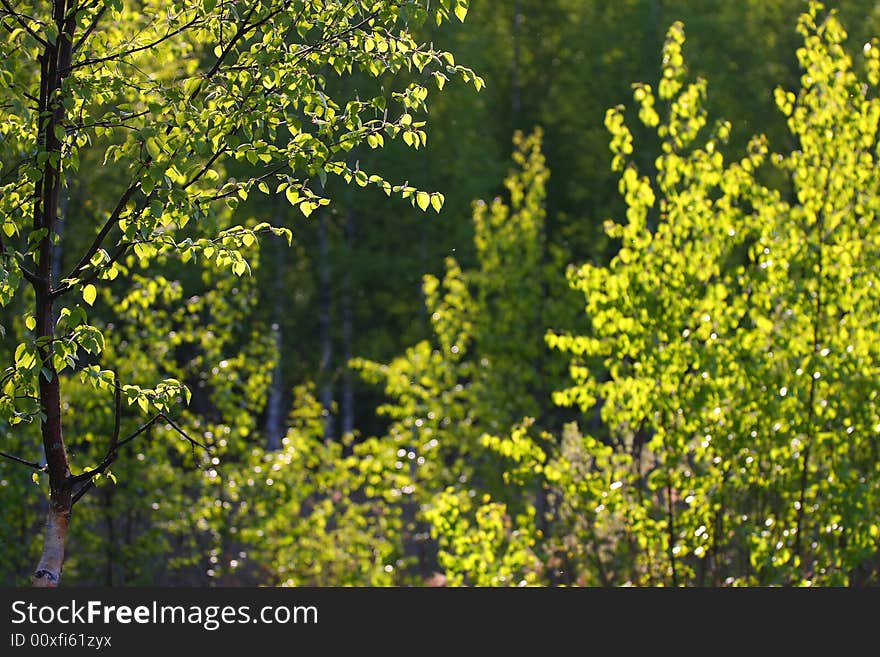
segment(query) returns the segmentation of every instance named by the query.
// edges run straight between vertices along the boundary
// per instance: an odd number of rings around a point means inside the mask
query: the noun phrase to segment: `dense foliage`
[[[738,3],[533,1],[177,2],[170,6],[55,1],[55,16],[29,2],[2,3],[3,123],[1,127],[0,392],[0,572],[7,583],[24,584],[41,554],[46,512],[73,503],[63,584],[190,585],[860,585],[880,583],[878,347],[880,295],[874,273],[880,256],[878,146],[880,53],[873,2],[848,2],[842,14],[792,0]],[[50,382],[55,382],[72,474],[52,475]],[[47,76],[45,52],[61,67]]]

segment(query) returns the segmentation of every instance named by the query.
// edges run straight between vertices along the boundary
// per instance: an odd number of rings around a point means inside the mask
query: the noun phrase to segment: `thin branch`
[[[293,62],[294,66],[300,62],[305,56],[317,50],[326,45],[337,41],[343,37],[355,32],[371,21],[378,17],[379,13],[378,10],[373,12],[357,23],[341,31],[331,35],[326,36],[316,43],[306,47],[294,53],[296,58]]]
[[[794,546],[794,554],[799,563],[798,567],[803,568],[802,537],[805,514],[806,494],[808,483],[811,451],[815,437],[815,399],[817,380],[815,373],[810,373],[810,383],[807,404],[807,423],[798,496]],[[824,205],[817,214],[815,231],[818,237],[815,272],[816,276],[816,289],[812,329],[813,355],[819,355],[821,345],[821,322],[824,309],[823,300],[824,250],[825,209]],[[826,180],[824,198],[828,198],[830,183]]]
[[[210,453],[209,448],[189,435],[169,417],[164,413],[158,413],[123,440],[119,441],[116,433],[121,412],[121,400],[120,395],[121,389],[117,384],[115,401],[119,411],[116,416],[114,436],[111,440],[111,446],[104,458],[94,469],[69,477],[67,481],[68,485],[72,487],[79,483],[87,482],[73,495],[71,505],[75,504],[87,491],[94,487],[94,480],[98,475],[102,475],[116,459],[120,448],[131,442],[161,420],[166,422],[180,435],[192,445],[194,450],[196,446]]]
[[[209,453],[210,453],[210,449],[205,445],[194,439],[190,436],[170,418],[163,413],[158,414],[163,419],[184,438],[193,445],[199,447]]]
[[[35,273],[25,267],[22,263],[18,263],[19,269],[26,280],[35,286],[39,281],[39,280]],[[7,254],[6,251],[6,246],[1,232],[0,234],[0,256],[14,257],[14,252]]]
[[[15,462],[29,467],[35,470],[42,472],[47,472],[47,467],[38,463],[19,458],[19,457],[0,451],[0,456]]]
[[[71,501],[71,509],[78,502],[80,498],[84,496],[88,491],[95,487],[94,480],[90,480],[83,486],[72,496]]]
[[[36,33],[32,29],[22,17],[9,3],[8,0],[0,0],[0,1],[10,16],[14,17],[21,27],[44,47],[48,49],[49,45],[48,42]]]
[[[233,36],[223,49],[215,62],[209,71],[205,74],[204,79],[210,79],[219,69],[223,61],[238,41],[249,31],[247,23],[258,7],[258,3],[254,3],[251,7],[249,11]],[[199,91],[201,84],[192,91],[188,100],[191,101]]]
[[[33,285],[40,283],[40,280],[36,274],[29,269],[24,266],[23,264],[19,263],[19,269],[26,280]]]
[[[101,120],[90,123],[75,123],[74,127],[79,130],[83,130],[94,127],[115,128],[124,128],[136,131],[137,127],[128,125],[126,121],[142,117],[149,114],[149,109],[141,112],[131,114],[130,116],[120,117],[118,121]]]
[[[110,446],[105,460],[108,466],[116,459],[121,420],[121,389],[117,372],[114,371],[114,430],[111,437]],[[89,478],[85,485],[80,488],[72,497],[71,503],[71,507],[90,490],[95,486],[94,478]],[[75,482],[71,480],[71,488]]]
[[[93,8],[99,4],[102,0],[93,0],[78,6],[71,6],[68,10],[68,16],[76,16],[81,12],[85,12]]]
[[[115,252],[105,264],[103,268],[94,270],[80,281],[83,285],[94,282],[101,274],[107,268],[111,266],[118,261],[127,250],[136,244],[146,242],[143,240],[136,240],[138,241],[126,242],[120,244]],[[66,289],[59,288],[56,295],[66,292],[70,287],[68,285]]]
[[[156,415],[140,427],[128,437],[118,443],[117,448],[125,445],[132,441],[156,423],[163,416],[161,413]]]
[[[76,274],[87,266],[95,254],[100,248],[102,243],[114,226],[118,223],[127,204],[140,184],[138,179],[127,188],[103,226],[85,253],[76,265],[68,278],[73,278]]]
[[[224,143],[210,158],[197,174],[192,179],[182,186],[183,191],[187,189],[196,182],[204,175],[205,175],[210,168],[216,161],[216,160],[228,150],[228,148]],[[237,126],[235,130],[224,136],[228,137],[241,129]]]
[[[102,243],[113,228],[117,225],[128,202],[134,194],[137,189],[139,184],[139,180],[135,180],[126,190],[88,249],[66,278],[71,279],[75,278],[90,262],[92,258],[101,247]],[[71,289],[71,285],[63,285],[53,292],[53,296],[57,297]]]
[[[97,26],[98,23],[107,9],[107,5],[103,5],[93,18],[91,22],[82,35],[72,47],[72,52],[75,53],[80,49],[87,39]]]
[[[176,29],[166,33],[166,34],[150,43],[135,47],[125,51],[102,57],[93,59],[87,59],[70,65],[69,70],[74,70],[81,67],[116,60],[141,51],[148,50],[177,35],[187,30],[201,20],[196,16],[188,22]]]
[[[113,452],[117,449],[119,439],[121,423],[121,413],[122,409],[121,398],[121,387],[119,383],[119,378],[118,373],[114,370],[114,429],[110,444],[110,451]]]

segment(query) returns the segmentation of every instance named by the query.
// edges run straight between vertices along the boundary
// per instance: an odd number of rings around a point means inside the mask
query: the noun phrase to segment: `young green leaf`
[[[92,284],[88,284],[83,288],[82,295],[83,299],[89,306],[93,305],[96,299],[97,293],[96,287]]]

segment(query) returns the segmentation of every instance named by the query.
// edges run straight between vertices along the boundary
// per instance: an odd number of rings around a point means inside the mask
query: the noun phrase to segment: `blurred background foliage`
[[[806,6],[801,0],[677,2],[673,0],[472,0],[465,25],[423,29],[422,40],[435,40],[486,79],[479,95],[459,84],[433,100],[426,153],[415,159],[401,145],[351,151],[350,162],[447,197],[442,213],[428,215],[372,190],[329,180],[324,191],[334,202],[305,219],[285,202],[252,197],[234,211],[251,222],[273,221],[293,229],[293,245],[269,236],[249,247],[253,276],[163,259],[101,293],[93,319],[107,338],[104,358],[117,364],[122,378],[145,385],[168,376],[187,383],[194,396],[178,422],[213,447],[206,457],[159,423],[141,437],[76,509],[64,575],[65,585],[713,585],[878,583],[877,348],[838,362],[839,378],[825,394],[836,414],[808,428],[817,390],[792,384],[761,358],[771,350],[789,365],[813,349],[807,328],[786,322],[784,305],[816,292],[801,254],[819,244],[809,220],[797,223],[798,164],[770,166],[762,159],[740,183],[751,191],[737,195],[706,179],[698,161],[715,121],[726,118],[728,138],[712,143],[725,157],[717,176],[733,176],[731,163],[756,156],[751,136],[765,134],[771,154],[798,151],[808,127],[792,130],[773,93],[776,86],[797,93],[802,84],[797,19]],[[640,119],[631,84],[676,77],[673,22],[683,22],[686,81],[709,80],[699,106],[709,121],[698,142],[680,144],[684,182],[664,189],[659,158],[668,135]],[[672,208],[684,186],[715,202],[730,195],[740,214],[709,213],[691,233],[697,256],[664,269],[633,232],[606,229],[607,218],[625,225],[642,192],[621,182],[629,165]],[[860,280],[861,301],[831,300],[818,321],[830,333],[839,312],[859,319],[861,344],[877,343],[878,306],[867,277],[878,250],[872,205],[879,189],[862,165],[841,178],[864,198],[841,243],[859,243],[849,275],[823,278],[829,297]],[[20,466],[0,459],[0,583],[23,585],[37,556],[45,497]],[[690,355],[674,366],[655,353],[650,338],[668,330],[669,349],[683,349],[672,305],[688,316],[711,285],[720,304],[764,303],[745,333],[731,320],[717,331],[727,342],[721,357],[698,353],[715,386],[690,386]],[[66,386],[70,452],[98,460],[114,421],[112,408],[72,376]],[[880,28],[880,3],[851,0],[838,13],[849,33],[842,46],[855,56]],[[775,239],[793,269],[789,287],[751,276],[749,249]],[[676,423],[676,410],[729,415],[730,449],[708,450],[704,417]],[[34,428],[1,427],[3,450],[37,460]],[[627,127],[636,147],[614,171],[609,143]],[[82,196],[72,187],[67,203],[96,216],[113,200]],[[24,319],[12,318],[0,352],[13,350]],[[64,253],[80,251],[89,234],[66,231]],[[744,231],[726,242],[711,226],[723,219]],[[604,304],[621,312],[613,328],[596,324]],[[640,309],[651,311],[640,332],[623,320]],[[761,393],[761,382],[793,391],[786,399]],[[689,247],[683,241],[665,245],[671,262]],[[793,441],[815,440],[811,463]],[[848,342],[828,336],[828,349],[845,352]],[[620,122],[606,121],[606,111],[621,104]],[[815,114],[830,110],[805,98],[803,106]],[[638,255],[627,265],[619,251],[623,244]],[[697,265],[723,268],[701,280]],[[778,420],[785,440],[765,433]],[[139,420],[133,412],[122,420],[133,429]],[[658,106],[679,98],[659,92]],[[856,56],[853,75],[868,75]],[[679,268],[686,283],[670,284]]]

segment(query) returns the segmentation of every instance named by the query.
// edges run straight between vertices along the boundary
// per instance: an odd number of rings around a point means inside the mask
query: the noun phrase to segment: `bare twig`
[[[131,442],[158,422],[163,421],[170,425],[174,430],[191,444],[193,448],[198,447],[210,453],[209,448],[189,435],[173,420],[164,413],[158,413],[123,440],[118,440],[118,433],[121,414],[121,388],[117,382],[115,386],[115,394],[116,412],[114,432],[108,451],[103,459],[94,469],[72,476],[68,480],[68,484],[72,487],[77,484],[85,482],[74,494],[72,498],[72,506],[89,490],[94,487],[94,481],[97,476],[103,474],[116,459],[120,448]]]
[[[29,461],[7,453],[0,451],[0,457],[2,457],[41,472],[46,472],[47,470],[46,466],[35,462]]]
[[[88,491],[95,487],[94,481],[95,480],[91,479],[83,486],[72,496],[71,501],[71,508],[78,502],[80,498],[84,496]]]

